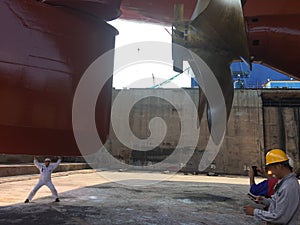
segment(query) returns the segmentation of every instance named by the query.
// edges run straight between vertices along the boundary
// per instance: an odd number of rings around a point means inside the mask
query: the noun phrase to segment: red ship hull
[[[125,19],[141,21],[171,25],[174,21],[174,4],[184,4],[184,20],[190,20],[195,9],[197,4],[197,0],[166,0],[162,1],[158,0],[122,0],[121,11],[122,9],[122,14],[121,18]]]
[[[85,14],[59,7],[51,6],[37,1],[27,0],[2,0],[0,4],[0,27],[2,31],[1,35],[0,60],[0,102],[1,106],[0,119],[0,152],[12,154],[61,155],[80,155],[72,132],[72,108],[73,96],[78,83],[85,70],[94,60],[105,52],[114,48],[116,30],[105,22]],[[110,80],[103,89],[99,98],[96,113],[96,119],[101,140],[105,141],[109,132],[112,85]]]
[[[270,0],[248,0],[244,7],[244,15],[246,23],[248,36],[249,48],[254,61],[261,63],[281,72],[292,76],[300,80],[300,69],[299,65],[300,53],[300,1],[296,0],[278,0],[274,1]]]

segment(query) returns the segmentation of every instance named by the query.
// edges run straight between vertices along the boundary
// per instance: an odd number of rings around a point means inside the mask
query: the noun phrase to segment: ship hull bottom
[[[86,13],[65,7],[58,7],[46,4],[42,1],[22,0],[2,0],[0,4],[0,29],[4,31],[0,37],[0,154],[45,155],[77,156],[81,155],[74,138],[72,120],[72,107],[77,87],[83,75],[92,63],[105,53],[114,49],[117,30],[102,20]],[[112,82],[109,78],[101,91],[96,104],[95,121],[97,125],[99,137],[104,144],[109,134],[112,90]],[[106,64],[104,70],[112,74],[114,61],[113,56]],[[103,76],[102,67],[99,71],[99,76]],[[88,87],[87,92],[91,91],[92,87]],[[93,149],[95,152],[99,149]]]
[[[0,125],[0,133],[1,139],[0,145],[1,153],[6,154],[19,154],[42,155],[52,155],[57,156],[61,155],[66,156],[77,156],[81,154],[77,147],[73,134],[72,130],[68,131],[64,130],[46,129],[32,128],[27,128],[6,126]]]

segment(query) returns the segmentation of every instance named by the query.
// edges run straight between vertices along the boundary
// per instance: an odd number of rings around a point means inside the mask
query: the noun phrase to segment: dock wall
[[[250,166],[255,165],[264,166],[264,154],[271,148],[280,148],[285,149],[292,160],[295,168],[299,171],[299,140],[300,118],[300,90],[277,90],[263,89],[261,90],[235,90],[232,109],[228,123],[225,137],[220,149],[213,163],[206,171],[225,174],[233,174],[246,175]],[[175,102],[175,99],[182,99],[182,104],[181,113],[190,114],[189,116],[194,117],[192,110],[187,109],[189,105],[185,98],[184,93],[179,89],[132,89],[128,90],[121,90],[133,98],[139,98],[142,96],[149,96],[137,102],[132,108],[128,118],[131,130],[138,138],[143,139],[148,138],[150,134],[149,125],[150,120],[155,117],[161,117],[164,121],[167,127],[167,132],[162,142],[154,149],[150,151],[135,151],[129,148],[120,142],[116,136],[114,129],[122,130],[126,118],[122,117],[121,111],[117,128],[111,128],[110,137],[106,145],[115,158],[134,165],[146,165],[155,163],[161,161],[170,155],[176,147],[182,131],[179,115],[175,107],[164,99],[171,99],[171,102]],[[205,150],[209,136],[209,131],[207,126],[206,115],[203,116],[200,128],[200,137],[194,153],[192,157],[183,170],[191,172],[197,172],[199,164]],[[185,89],[185,91],[190,97],[197,107],[198,104],[198,89]],[[114,99],[120,92],[120,90],[114,90]],[[162,97],[150,97],[155,94]]]

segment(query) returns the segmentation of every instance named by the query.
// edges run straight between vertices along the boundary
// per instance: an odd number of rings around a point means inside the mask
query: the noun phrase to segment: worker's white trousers
[[[27,199],[32,200],[32,199],[38,190],[44,185],[45,185],[51,190],[52,194],[52,195],[54,198],[54,199],[58,198],[57,190],[55,188],[51,180],[43,181],[45,180],[39,180],[39,181],[32,190],[27,198]]]

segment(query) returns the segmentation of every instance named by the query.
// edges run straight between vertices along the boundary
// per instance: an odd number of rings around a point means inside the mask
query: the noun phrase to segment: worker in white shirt
[[[25,203],[29,203],[32,199],[38,190],[44,185],[45,185],[50,189],[55,200],[55,202],[59,202],[60,201],[58,197],[57,191],[54,186],[51,180],[51,176],[52,172],[56,169],[61,162],[61,157],[57,157],[59,158],[57,162],[52,164],[51,165],[51,161],[49,158],[45,158],[44,163],[44,164],[38,162],[38,161],[35,156],[34,159],[34,165],[39,169],[40,173],[40,177],[38,182],[32,190],[29,195],[25,201]]]
[[[276,176],[279,180],[277,184],[274,188],[274,195],[269,199],[260,196],[256,197],[255,201],[268,207],[268,211],[260,209],[254,208],[251,206],[245,206],[244,210],[247,215],[253,216],[270,224],[297,225],[298,217],[300,213],[300,187],[297,179],[294,173],[292,168],[289,163],[289,160],[285,152],[279,149],[273,149],[267,153],[266,158],[266,169]]]

